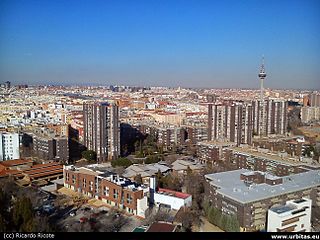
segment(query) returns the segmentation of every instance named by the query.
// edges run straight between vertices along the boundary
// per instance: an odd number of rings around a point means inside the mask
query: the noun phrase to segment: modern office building
[[[100,103],[96,102],[94,103],[84,103],[83,108],[84,139],[84,145],[90,150],[94,150],[97,154],[97,160],[100,162],[115,159],[120,155],[120,129],[119,112],[119,108],[117,103]]]
[[[214,207],[221,209],[223,214],[232,215],[236,216],[240,225],[240,231],[258,231],[267,229],[267,215],[269,209],[284,204],[289,200],[295,200],[305,198],[312,200],[312,207],[316,208],[320,208],[320,171],[312,170],[305,172],[283,177],[279,177],[260,171],[251,171],[242,169],[204,175],[208,183],[209,196],[209,200]]]
[[[20,145],[19,134],[17,133],[0,132],[0,161],[11,160],[20,158],[20,154],[19,149]]]
[[[270,208],[268,211],[267,232],[311,232],[311,217],[312,201],[309,199],[304,198],[300,199],[287,201],[285,205],[280,205]]]

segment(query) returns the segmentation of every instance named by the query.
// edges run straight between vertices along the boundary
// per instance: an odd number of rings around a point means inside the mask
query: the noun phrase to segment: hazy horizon
[[[230,88],[255,89],[259,88],[258,74],[263,53],[267,77],[264,84],[265,88],[276,89],[320,90],[319,69],[320,55],[320,2],[316,0],[248,1],[174,1],[70,1],[2,0],[0,4],[0,82],[10,81],[14,84],[44,85],[120,85],[143,86],[161,86],[191,88]]]

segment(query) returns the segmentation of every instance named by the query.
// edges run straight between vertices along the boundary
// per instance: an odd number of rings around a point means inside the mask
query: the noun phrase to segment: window
[[[91,181],[89,182],[90,186],[89,184],[89,190],[92,191],[93,191],[93,182]]]
[[[109,196],[109,187],[105,186],[107,187],[104,187],[104,194],[105,196]]]
[[[113,190],[113,198],[116,199],[118,198],[118,190],[114,189]]]
[[[66,181],[69,181],[69,173],[66,173]]]
[[[75,184],[76,180],[76,176],[74,175],[72,175],[72,183]]]
[[[132,202],[132,198],[131,194],[127,193],[127,204],[131,204]]]
[[[84,177],[83,182],[83,188],[86,188],[86,179]]]

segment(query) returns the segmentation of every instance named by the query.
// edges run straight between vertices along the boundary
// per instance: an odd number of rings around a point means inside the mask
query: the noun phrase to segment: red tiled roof
[[[158,191],[158,193],[169,193],[178,198],[186,199],[187,198],[191,196],[190,194],[179,192],[173,190],[161,188],[159,188]]]
[[[16,170],[4,170],[0,172],[0,177],[5,177],[10,175],[19,176],[20,176],[21,172],[22,171]]]
[[[57,174],[61,174],[62,176],[63,172],[62,169],[55,169],[57,170],[53,170],[49,172],[42,172],[30,175],[28,176],[33,179],[36,178],[40,177],[49,176],[55,174],[55,175]]]
[[[52,163],[41,164],[37,164],[31,167],[33,169],[37,169],[44,168],[52,166],[62,165],[58,162],[50,162]]]
[[[0,165],[2,165],[6,167],[10,167],[20,165],[31,163],[33,163],[33,161],[32,160],[18,159],[16,160],[9,160],[1,162]]]
[[[33,169],[29,169],[22,172],[25,174],[30,175],[39,173],[48,172],[59,169],[60,171],[64,171],[61,169],[63,169],[62,165],[56,165],[58,166],[54,166],[43,168]]]

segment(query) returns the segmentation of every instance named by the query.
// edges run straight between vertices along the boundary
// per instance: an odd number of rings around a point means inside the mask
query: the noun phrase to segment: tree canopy
[[[127,158],[119,158],[115,160],[112,160],[111,163],[112,167],[117,167],[121,166],[126,168],[130,166],[131,164],[132,166],[132,162]]]
[[[81,153],[83,158],[84,158],[90,163],[95,163],[97,160],[97,155],[95,151],[91,150],[87,150],[85,151],[84,151]]]

